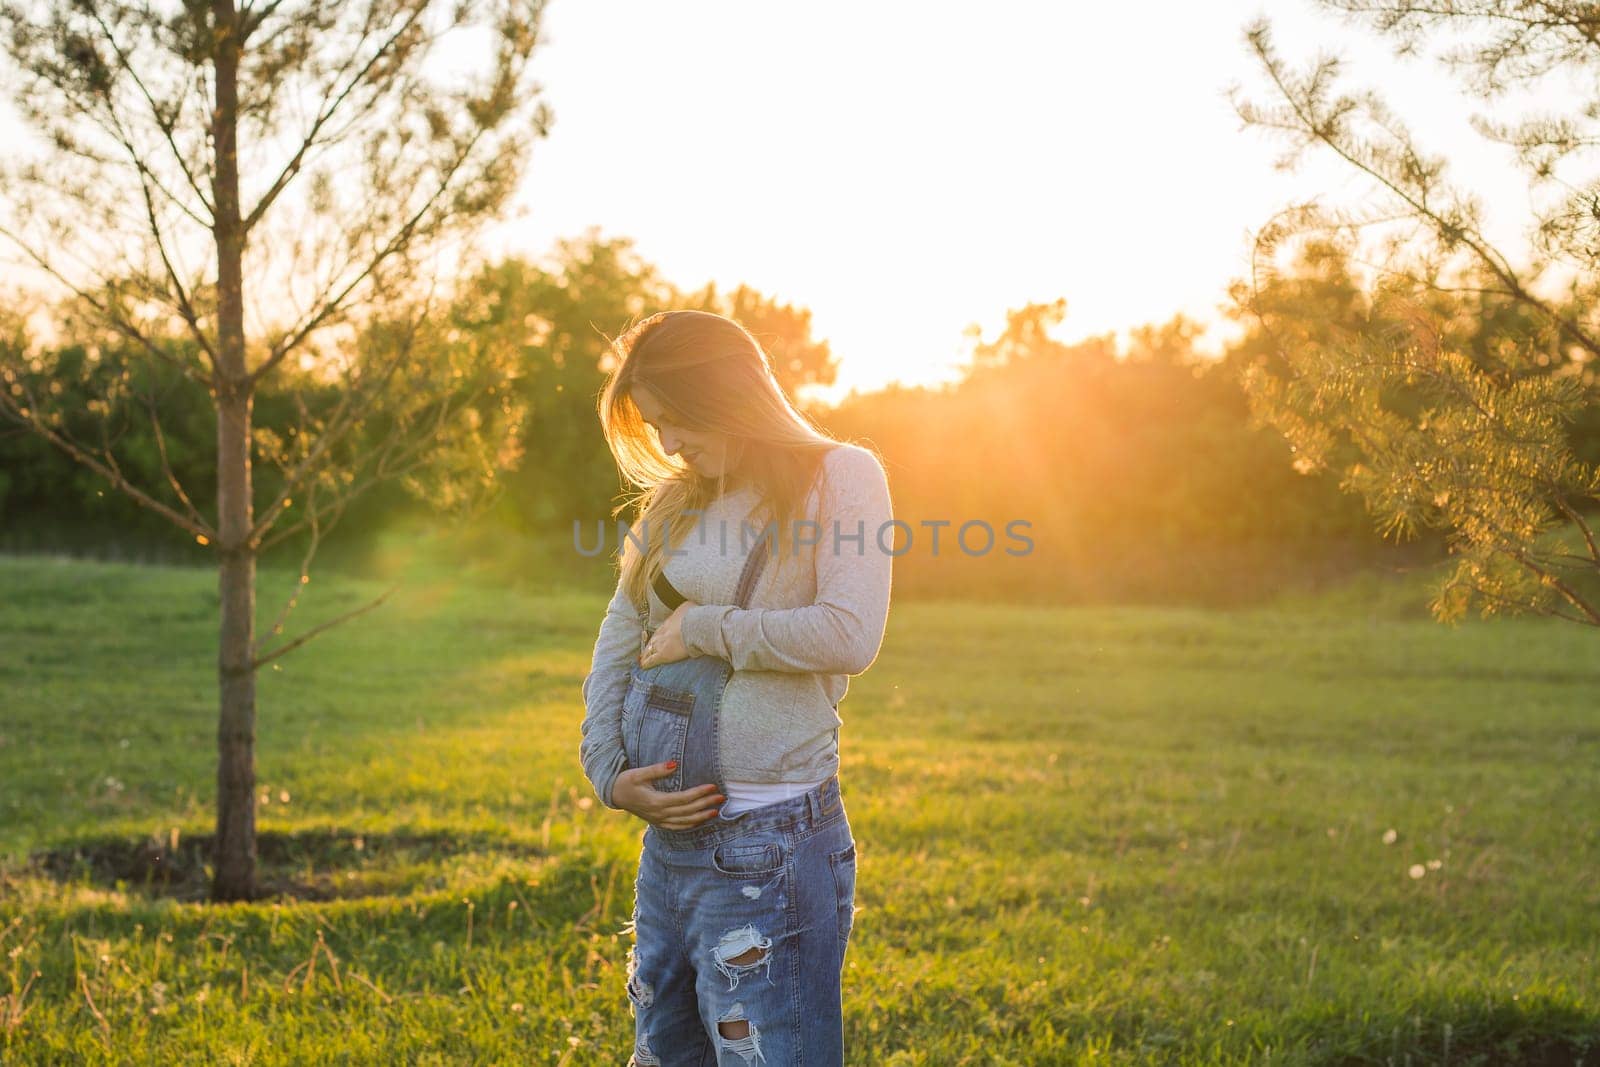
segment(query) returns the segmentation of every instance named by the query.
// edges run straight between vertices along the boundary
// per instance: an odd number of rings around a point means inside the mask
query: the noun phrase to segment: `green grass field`
[[[896,602],[882,655],[844,701],[842,787],[859,847],[858,913],[845,976],[846,1039],[851,1064],[1600,1063],[1600,633],[1540,619],[1443,627],[1416,616],[1413,589],[1376,611],[1377,593],[1240,612]],[[581,682],[608,591],[540,593],[421,567],[383,608],[314,640],[261,677],[258,752],[264,873],[299,894],[253,905],[207,906],[119,877],[116,856],[209,833],[214,765],[216,576],[209,571],[0,557],[0,1063],[623,1063],[632,1040],[624,967],[641,823],[596,803],[577,763]],[[385,585],[319,573],[308,586],[291,632],[363,602]],[[270,624],[291,577],[263,572],[260,616]]]

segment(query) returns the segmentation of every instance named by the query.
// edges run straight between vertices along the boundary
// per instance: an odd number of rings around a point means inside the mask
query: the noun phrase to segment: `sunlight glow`
[[[1147,7],[1051,5],[1011,0],[973,11],[897,1],[863,5],[824,0],[798,8],[714,0],[664,6],[641,0],[559,0],[547,9],[537,73],[555,117],[550,138],[536,144],[514,217],[489,229],[485,247],[537,257],[594,225],[607,237],[630,236],[640,255],[681,288],[750,284],[768,296],[812,309],[815,335],[829,341],[842,366],[837,384],[817,391],[829,399],[895,382],[931,384],[955,379],[970,350],[969,326],[993,337],[1011,308],[1066,297],[1062,341],[1118,332],[1183,313],[1211,328],[1201,346],[1214,351],[1231,332],[1219,314],[1230,280],[1245,275],[1250,234],[1284,204],[1313,195],[1350,199],[1363,191],[1347,169],[1313,153],[1297,174],[1273,170],[1284,145],[1240,126],[1225,93],[1235,81],[1259,100],[1268,94],[1243,45],[1242,28],[1261,8],[1243,0]],[[1350,58],[1350,86],[1379,86],[1431,149],[1448,153],[1458,173],[1514,219],[1528,192],[1522,177],[1468,125],[1474,107],[1428,57],[1401,63],[1370,36],[1303,2],[1271,9],[1278,47],[1299,66],[1327,46]],[[1488,232],[1513,252],[1526,244],[1490,212]],[[446,71],[473,60],[466,42],[437,58]],[[20,277],[13,252],[0,249],[0,284]],[[0,137],[16,132],[7,108],[0,112]]]

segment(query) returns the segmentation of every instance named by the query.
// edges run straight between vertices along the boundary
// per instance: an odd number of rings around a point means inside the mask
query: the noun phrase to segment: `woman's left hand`
[[[640,667],[651,667],[688,658],[689,654],[683,641],[681,631],[682,613],[688,608],[699,605],[692,601],[680,603],[655,631],[639,657]]]

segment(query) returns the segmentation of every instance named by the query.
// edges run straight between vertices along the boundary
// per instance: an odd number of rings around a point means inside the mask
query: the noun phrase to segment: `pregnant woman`
[[[636,1028],[630,1065],[821,1067],[843,1064],[841,975],[854,912],[856,846],[839,788],[839,706],[850,677],[868,669],[882,643],[890,599],[893,528],[887,477],[874,451],[828,437],[796,411],[773,376],[768,357],[743,326],[707,311],[673,311],[648,317],[616,340],[618,363],[599,398],[600,423],[624,479],[637,488],[635,518],[619,552],[620,576],[602,623],[586,679],[580,757],[600,801],[644,820],[626,988]]]

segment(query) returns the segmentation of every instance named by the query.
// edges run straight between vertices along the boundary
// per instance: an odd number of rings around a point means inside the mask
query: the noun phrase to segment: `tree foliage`
[[[1242,376],[1255,413],[1291,440],[1305,469],[1335,469],[1344,487],[1361,495],[1386,532],[1408,535],[1424,525],[1446,530],[1459,563],[1432,603],[1437,618],[1454,621],[1475,606],[1482,613],[1530,611],[1600,626],[1600,555],[1592,512],[1600,499],[1600,467],[1576,445],[1600,398],[1600,275],[1595,258],[1596,182],[1582,173],[1599,142],[1600,27],[1589,4],[1487,2],[1437,4],[1330,0],[1324,6],[1342,11],[1409,54],[1447,34],[1455,39],[1442,59],[1486,106],[1507,108],[1506,92],[1575,79],[1591,94],[1564,114],[1475,116],[1477,130],[1511,148],[1535,195],[1528,257],[1517,261],[1486,236],[1484,200],[1452,177],[1447,158],[1430,152],[1376,92],[1341,88],[1342,60],[1324,54],[1299,73],[1277,54],[1267,20],[1252,22],[1244,35],[1271,88],[1269,105],[1235,95],[1235,106],[1246,125],[1270,130],[1288,143],[1287,166],[1310,148],[1332,153],[1369,181],[1369,194],[1355,205],[1299,204],[1280,213],[1258,235],[1250,283],[1235,288],[1236,303],[1256,323],[1259,348]],[[1347,268],[1368,248],[1375,254],[1370,285],[1355,279]],[[1320,273],[1322,307],[1301,283]],[[1283,277],[1284,258],[1294,256],[1300,277]]]

